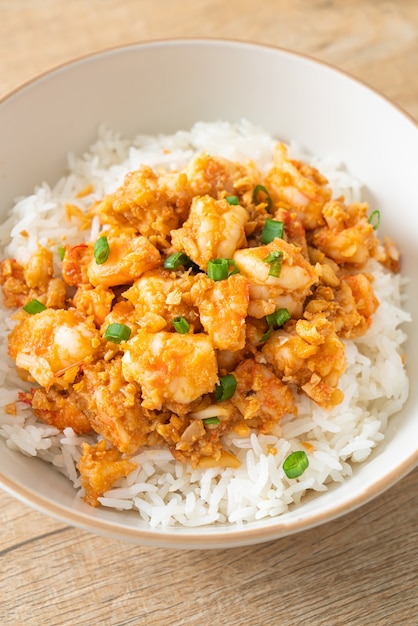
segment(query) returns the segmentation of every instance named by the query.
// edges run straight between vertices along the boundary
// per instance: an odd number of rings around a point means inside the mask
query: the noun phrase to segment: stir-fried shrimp
[[[237,249],[246,245],[245,225],[249,218],[247,211],[239,205],[230,205],[227,200],[216,200],[208,195],[197,197],[193,200],[188,218],[181,228],[172,232],[172,242],[175,250],[183,250],[201,269],[206,270],[209,260],[220,257],[231,258]]]
[[[344,345],[335,332],[333,324],[320,314],[308,321],[301,319],[297,321],[292,320],[285,327],[274,332],[262,348],[261,353],[280,379],[284,382],[297,385],[321,406],[325,408],[330,408],[342,401],[343,395],[337,388],[339,380],[346,367],[345,350]]]
[[[319,286],[307,304],[303,314],[304,318],[310,321],[320,314],[331,321],[339,337],[345,339],[352,339],[363,335],[371,325],[373,315],[379,304],[374,294],[371,277],[367,274],[345,275],[334,288],[327,286]]]
[[[72,400],[68,392],[58,390],[53,387],[47,391],[41,387],[34,390],[30,398],[30,403],[35,415],[45,422],[61,430],[68,428],[72,428],[75,433],[80,434],[87,433],[93,430],[88,417],[78,407]]]
[[[158,267],[161,262],[161,257],[159,252],[151,242],[145,236],[135,236],[134,230],[129,229],[122,231],[118,230],[106,231],[105,235],[109,246],[109,255],[105,263],[97,263],[96,259],[92,258],[88,266],[87,271],[89,282],[94,286],[112,287],[125,284],[131,284],[146,271]]]
[[[216,282],[206,277],[196,281],[192,289],[192,297],[198,308],[201,323],[211,339],[214,347],[220,350],[238,351],[245,347],[246,333],[245,322],[248,314],[249,298],[249,282],[245,277],[239,274],[233,274],[224,280]]]
[[[162,409],[163,403],[172,402],[182,404],[187,404],[192,402],[202,395],[212,392],[218,380],[217,365],[214,349],[210,338],[205,334],[201,333],[184,335],[162,331],[155,333],[139,330],[135,337],[128,341],[124,348],[125,353],[122,360],[122,371],[126,380],[138,382],[142,391],[142,406],[149,409]]]
[[[89,264],[93,256],[93,251],[92,247],[84,243],[81,243],[71,247],[68,245],[64,247],[64,254],[62,262],[62,277],[66,284],[73,287],[77,287],[83,284],[89,284],[89,280],[87,272]]]
[[[100,441],[95,445],[84,444],[78,467],[88,503],[96,507],[100,495],[137,466],[131,459],[143,447],[166,446],[176,460],[198,467],[237,467],[240,461],[225,445],[228,433],[275,432],[280,419],[288,414],[297,416],[297,394],[304,394],[327,411],[341,402],[340,379],[346,367],[344,340],[359,337],[367,331],[379,304],[374,293],[370,259],[398,272],[399,252],[388,237],[380,246],[368,216],[368,205],[332,199],[327,181],[317,169],[289,157],[285,146],[279,143],[266,176],[251,163],[237,163],[204,153],[194,158],[182,171],[154,171],[146,165],[128,174],[120,187],[90,207],[81,223],[95,226],[91,233],[81,232],[78,245],[65,245],[59,276],[54,274],[53,252],[63,240],[38,249],[25,264],[9,258],[0,263],[0,281],[6,306],[25,309],[14,314],[16,324],[9,337],[9,352],[22,379],[40,386],[23,395],[37,417],[59,429],[71,428],[77,433],[94,433]]]
[[[145,237],[149,238],[155,237],[159,243],[165,241],[171,230],[175,229],[186,216],[191,200],[192,194],[185,174],[165,174],[159,177],[150,167],[142,166],[139,170],[128,173],[125,178],[124,184],[113,193],[108,195],[99,203],[93,207],[93,212],[98,214],[103,223],[124,228],[130,227],[135,229]]]
[[[65,386],[73,382],[80,368],[92,360],[98,352],[102,342],[99,334],[92,320],[75,309],[62,310],[47,309],[37,314],[26,316],[20,320],[10,335],[9,340],[9,353],[16,363],[17,367],[29,373],[32,378],[41,385],[48,388],[53,384]]]
[[[0,263],[0,282],[4,297],[5,305],[9,307],[16,307],[23,306],[35,298],[47,306],[60,308],[64,306],[66,295],[66,289],[64,281],[60,278],[54,277],[53,258],[52,252],[41,246],[39,246],[26,265],[22,265],[14,259],[6,259]]]
[[[318,228],[312,235],[311,242],[318,248],[337,263],[341,264],[348,263],[363,266],[376,250],[377,242],[373,232],[373,226],[368,220],[368,205],[364,203],[355,203],[347,206],[338,201],[331,201],[325,205],[322,212],[326,225]]]
[[[136,316],[140,327],[151,332],[157,332],[164,329],[173,330],[172,320],[178,317],[184,317],[193,328],[200,327],[199,317],[197,309],[192,303],[191,290],[196,278],[188,273],[178,276],[172,272],[161,268],[144,273],[123,295],[135,308]]]
[[[308,246],[306,236],[306,230],[302,221],[295,212],[291,212],[280,207],[274,214],[274,220],[284,223],[283,224],[286,240],[299,248],[302,255],[306,258],[308,258]]]
[[[266,177],[266,184],[275,205],[295,212],[301,220],[305,228],[311,230],[316,228],[324,222],[322,211],[324,205],[331,197],[331,190],[327,184],[327,180],[317,169],[299,161],[290,159],[284,144],[279,143],[275,149],[273,165]]]
[[[184,171],[189,181],[193,196],[202,196],[209,195],[216,199],[236,195],[240,198],[257,184],[259,176],[258,172],[254,165],[250,163],[246,165],[233,162],[227,159],[203,153],[194,158]]]
[[[270,432],[273,426],[287,413],[297,414],[294,398],[289,387],[284,383],[265,365],[258,363],[253,359],[246,359],[240,363],[234,371],[234,375],[237,381],[237,389],[230,402],[238,409],[245,420],[253,422],[261,432]]]
[[[107,315],[110,314],[112,307],[112,302],[116,295],[109,289],[100,285],[96,287],[82,284],[78,288],[72,300],[75,308],[81,311],[88,316],[92,316],[97,327],[102,325]]]
[[[147,438],[150,427],[150,421],[146,416],[140,404],[140,386],[135,382],[127,382],[122,374],[121,358],[117,357],[109,362],[101,361],[87,369],[79,383],[74,386],[72,394],[72,400],[88,419],[92,428],[106,439],[118,450],[125,453],[134,453],[147,442]]]
[[[279,308],[287,308],[293,316],[300,316],[306,298],[311,292],[311,288],[316,280],[316,274],[314,269],[301,253],[299,248],[287,242],[283,239],[275,238],[270,244],[237,250],[233,257],[240,271],[250,281],[250,301],[248,309],[248,314],[253,317],[260,318],[270,314]],[[274,272],[272,268],[276,258],[281,268]]]

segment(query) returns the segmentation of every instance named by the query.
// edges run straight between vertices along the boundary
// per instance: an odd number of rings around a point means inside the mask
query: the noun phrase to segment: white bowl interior
[[[390,235],[399,245],[403,254],[402,272],[410,278],[408,307],[414,320],[407,328],[409,338],[406,347],[407,366],[411,381],[418,368],[418,303],[417,252],[418,230],[416,188],[418,153],[418,128],[411,119],[384,98],[346,75],[325,65],[282,50],[243,43],[206,40],[186,40],[135,45],[84,58],[46,74],[11,94],[0,103],[0,166],[2,189],[1,216],[5,216],[15,197],[31,192],[34,186],[44,180],[52,183],[65,172],[67,152],[82,153],[95,139],[99,123],[104,123],[128,136],[139,132],[156,133],[187,129],[196,121],[237,120],[245,118],[284,140],[294,139],[311,153],[320,156],[332,154],[341,158],[350,172],[365,183],[367,200],[382,213],[380,233]],[[172,547],[227,547],[276,538],[329,520],[360,505],[392,485],[418,462],[418,389],[411,383],[410,396],[403,411],[392,418],[385,442],[379,445],[367,462],[356,467],[353,478],[315,497],[309,497],[302,506],[276,520],[270,519],[238,528],[215,527],[195,529],[150,529],[133,515],[89,507],[75,497],[71,485],[42,462],[11,451],[0,440],[0,484],[19,498],[58,518],[91,530],[145,544]]]

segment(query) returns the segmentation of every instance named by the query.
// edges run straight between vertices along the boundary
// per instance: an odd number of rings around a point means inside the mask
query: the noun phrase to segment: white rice
[[[380,304],[368,333],[357,341],[346,341],[348,367],[339,385],[345,395],[343,403],[330,412],[323,410],[304,396],[298,396],[298,417],[283,417],[275,434],[238,437],[232,433],[225,437],[225,444],[242,462],[238,469],[192,469],[187,465],[176,462],[167,449],[143,449],[136,455],[137,469],[98,499],[103,506],[131,511],[152,526],[184,525],[189,527],[221,523],[239,524],[284,513],[299,503],[307,491],[325,492],[331,482],[341,482],[352,473],[352,463],[363,462],[384,437],[389,417],[401,408],[408,395],[408,381],[401,357],[401,346],[406,337],[401,325],[411,319],[404,309],[402,297],[403,278],[385,270],[375,262],[368,269],[375,277],[374,288]],[[77,206],[86,208],[121,184],[126,173],[142,164],[173,169],[183,168],[196,153],[204,151],[236,161],[253,160],[263,172],[268,169],[276,141],[268,133],[246,121],[233,125],[225,122],[198,123],[189,131],[181,131],[169,136],[139,136],[131,141],[104,127],[100,128],[97,141],[81,158],[69,154],[68,174],[52,188],[44,183],[28,197],[18,199],[7,220],[0,229],[0,258],[14,257],[24,264],[39,244],[55,249],[64,242],[71,244],[79,243],[81,234],[75,222],[68,222],[65,215],[65,203],[74,203],[75,194],[93,182],[94,192],[76,201]],[[4,438],[8,447],[30,456],[39,456],[68,477],[81,498],[83,494],[76,466],[82,441],[94,442],[94,436],[78,436],[69,427],[62,432],[36,419],[27,405],[17,401],[17,416],[4,413],[4,406],[17,400],[17,391],[25,388],[7,354],[7,336],[11,329],[10,312],[0,305],[0,436]],[[335,198],[343,194],[348,202],[361,200],[361,184],[348,175],[335,158],[313,159],[299,153],[297,146],[290,144],[290,153],[313,163],[329,179]],[[283,461],[293,451],[303,449],[303,444],[310,444],[309,467],[299,479],[288,479],[282,468]],[[94,224],[91,239],[96,239],[98,225]],[[29,239],[19,234],[24,230],[31,234]]]

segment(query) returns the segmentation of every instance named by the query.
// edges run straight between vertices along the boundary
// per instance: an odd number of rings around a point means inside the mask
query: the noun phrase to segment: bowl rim
[[[106,519],[89,515],[78,509],[67,508],[28,488],[6,475],[0,470],[0,487],[21,502],[64,523],[107,537],[155,547],[198,549],[235,547],[274,540],[312,528],[326,522],[331,521],[356,509],[380,495],[413,470],[418,464],[418,448],[409,456],[402,459],[390,473],[379,478],[368,488],[334,503],[319,511],[311,512],[307,518],[301,515],[288,522],[279,517],[260,520],[260,524],[245,526],[229,526],[225,525],[196,527],[191,533],[189,528],[183,527],[148,528],[118,525]],[[246,49],[264,50],[299,59],[338,74],[383,100],[393,109],[397,111],[418,130],[418,121],[400,106],[378,90],[345,70],[307,54],[279,46],[239,39],[208,37],[175,37],[145,40],[111,46],[73,57],[63,62],[56,64],[15,86],[0,97],[0,106],[35,83],[90,60],[100,59],[118,52],[155,47],[194,45],[242,47]]]

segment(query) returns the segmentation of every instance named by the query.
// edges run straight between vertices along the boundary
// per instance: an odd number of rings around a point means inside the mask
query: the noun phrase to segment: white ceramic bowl
[[[139,132],[172,132],[180,128],[188,129],[197,120],[215,121],[221,119],[234,122],[244,117],[284,140],[294,139],[311,153],[318,155],[334,154],[340,156],[351,173],[365,183],[369,200],[383,213],[381,232],[390,234],[401,247],[403,254],[403,273],[410,277],[408,306],[414,321],[408,325],[407,366],[411,378],[418,369],[418,233],[416,182],[418,159],[418,129],[413,120],[379,94],[341,72],[302,56],[279,49],[243,43],[208,40],[154,42],[114,49],[78,60],[43,75],[7,96],[0,104],[0,139],[1,215],[2,219],[16,196],[31,192],[34,186],[45,179],[52,184],[64,172],[67,152],[81,153],[95,140],[98,124],[103,122],[127,135]],[[130,513],[91,508],[76,497],[70,483],[42,462],[11,451],[0,440],[0,486],[24,502],[67,523],[109,536],[147,545],[190,548],[230,547],[274,539],[326,522],[363,504],[391,486],[418,463],[418,387],[412,383],[409,398],[403,410],[391,419],[386,438],[365,463],[357,466],[351,478],[319,495],[307,498],[301,506],[277,519],[267,519],[240,527],[223,527],[151,529]]]

